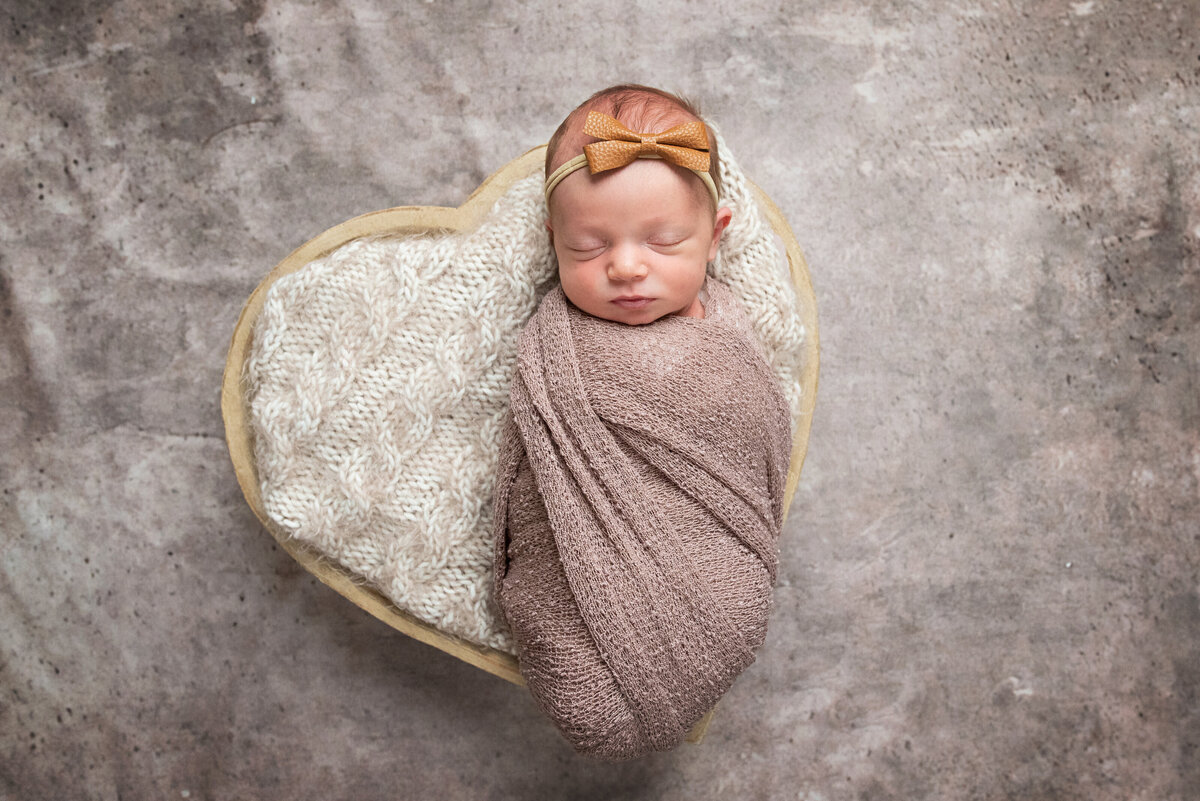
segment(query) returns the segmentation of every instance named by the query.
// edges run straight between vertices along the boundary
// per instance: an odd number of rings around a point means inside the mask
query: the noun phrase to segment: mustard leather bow
[[[697,121],[680,124],[660,133],[652,134],[634,132],[609,115],[590,110],[583,129],[583,133],[604,140],[583,146],[591,174],[625,166],[640,157],[655,156],[676,165],[698,172],[707,172],[709,168],[708,138],[704,123]]]

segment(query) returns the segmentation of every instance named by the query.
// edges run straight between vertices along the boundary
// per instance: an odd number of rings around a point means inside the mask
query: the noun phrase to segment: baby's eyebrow
[[[574,249],[584,249],[601,246],[605,244],[605,240],[601,237],[588,235],[568,235],[563,237],[564,242],[570,247]]]

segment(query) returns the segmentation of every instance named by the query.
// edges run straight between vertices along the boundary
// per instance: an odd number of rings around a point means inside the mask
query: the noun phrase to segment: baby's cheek
[[[577,306],[581,306],[586,300],[588,293],[586,287],[581,286],[578,280],[567,272],[560,268],[558,273],[560,284],[567,299]]]

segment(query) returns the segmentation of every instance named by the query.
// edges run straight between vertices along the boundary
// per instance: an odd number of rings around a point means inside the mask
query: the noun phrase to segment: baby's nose
[[[608,272],[611,280],[628,280],[643,277],[647,274],[648,270],[642,258],[640,248],[632,245],[620,245],[611,250],[612,257],[609,264]]]

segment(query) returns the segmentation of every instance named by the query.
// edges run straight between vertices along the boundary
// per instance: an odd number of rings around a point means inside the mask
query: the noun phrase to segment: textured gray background
[[[497,2],[40,3],[6,1],[0,37],[0,478],[0,796],[16,799],[400,798],[1189,799],[1200,797],[1200,159],[1200,6],[1195,2],[740,3],[705,9],[689,2],[564,4]],[[223,441],[217,395],[228,339],[242,304],[261,277],[296,245],[352,215],[399,204],[456,205],[496,167],[547,138],[563,114],[594,89],[621,79],[650,82],[697,96],[750,173],[784,209],[807,253],[821,311],[822,376],[810,453],[786,532],[777,606],[761,656],[724,700],[705,744],[615,767],[575,757],[520,690],[391,631],[310,578],[275,546],[241,499]]]

